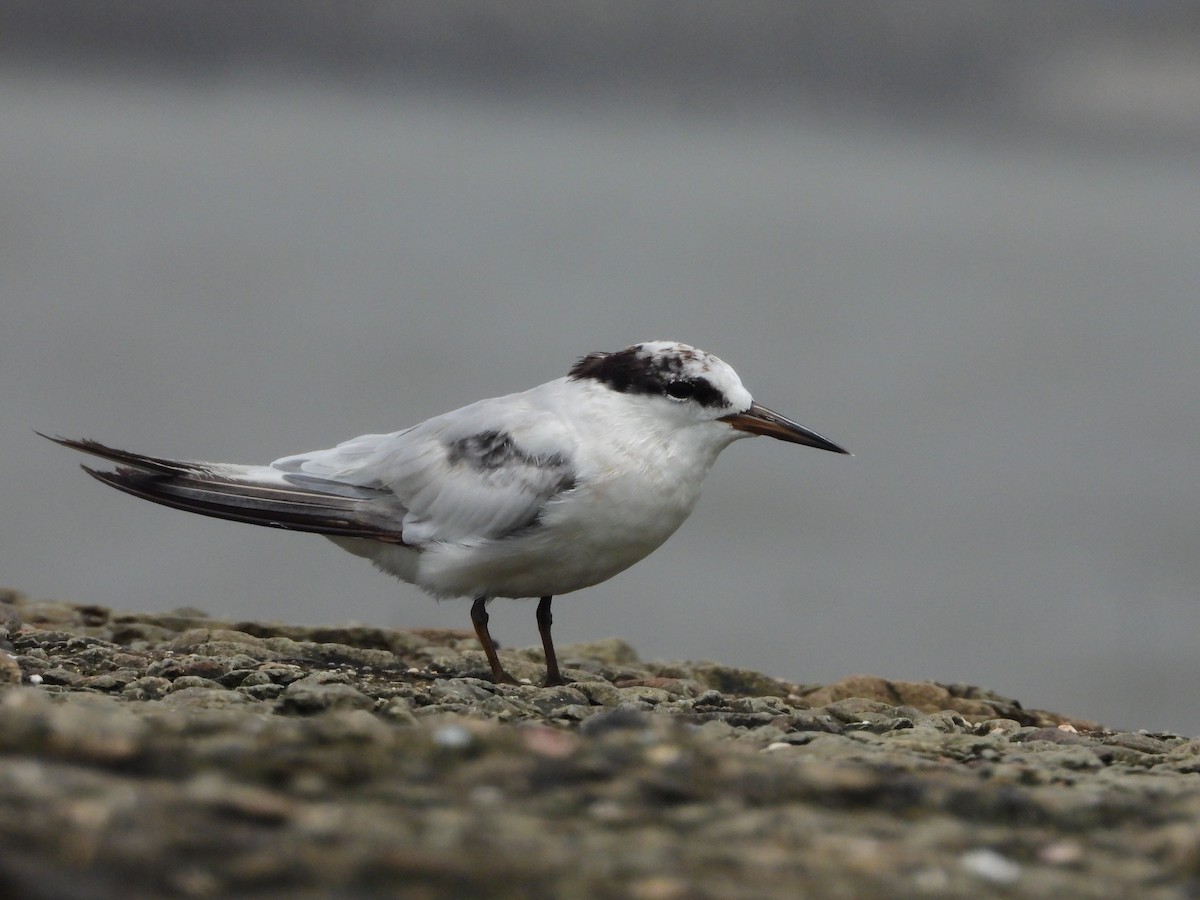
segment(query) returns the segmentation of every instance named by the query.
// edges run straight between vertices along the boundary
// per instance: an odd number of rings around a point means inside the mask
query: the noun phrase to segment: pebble
[[[999,884],[1011,884],[1021,877],[1021,865],[987,848],[969,851],[960,857],[960,865],[967,871],[987,881]]]
[[[312,682],[306,678],[290,683],[283,692],[280,698],[280,711],[307,714],[332,709],[369,709],[374,707],[374,700],[351,685],[339,682]]]
[[[468,729],[460,725],[444,725],[434,729],[431,736],[435,746],[449,750],[464,750],[473,744],[473,736]]]

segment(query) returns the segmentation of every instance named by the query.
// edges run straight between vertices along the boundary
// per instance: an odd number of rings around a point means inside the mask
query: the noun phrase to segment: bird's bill
[[[837,453],[848,454],[847,450],[791,420],[757,403],[753,403],[748,410],[721,418],[735,429],[757,435],[764,435],[785,441],[813,447]]]

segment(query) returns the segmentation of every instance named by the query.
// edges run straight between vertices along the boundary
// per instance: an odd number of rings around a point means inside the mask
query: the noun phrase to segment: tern
[[[551,598],[603,582],[647,556],[679,528],[694,508],[704,479],[720,452],[737,439],[760,435],[843,454],[847,450],[755,401],[732,367],[712,354],[678,342],[654,341],[582,357],[565,376],[520,393],[482,400],[397,432],[357,436],[329,449],[286,456],[266,465],[238,465],[158,458],[115,449],[94,441],[42,436],[117,464],[110,472],[83,467],[91,476],[117,489],[160,504],[218,518],[323,535],[347,551],[370,560],[377,567],[436,596],[473,598],[470,617],[496,683],[518,683],[503,668],[489,630],[488,603],[494,598],[539,598],[536,619],[545,654],[547,686],[564,684],[551,636]]]

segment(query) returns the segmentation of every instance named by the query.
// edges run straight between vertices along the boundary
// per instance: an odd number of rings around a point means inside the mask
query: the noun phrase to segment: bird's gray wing
[[[483,401],[390,435],[364,435],[325,451],[284,458],[271,465],[301,478],[306,476],[391,491],[406,511],[401,528],[405,545],[417,547],[430,542],[500,539],[535,524],[550,502],[576,485],[575,440],[559,417],[530,403],[525,394]]]

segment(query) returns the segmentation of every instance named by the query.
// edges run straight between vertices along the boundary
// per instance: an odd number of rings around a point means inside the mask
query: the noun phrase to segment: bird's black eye
[[[695,385],[688,381],[679,380],[668,383],[665,388],[666,394],[670,397],[681,400],[693,397],[695,393]]]

